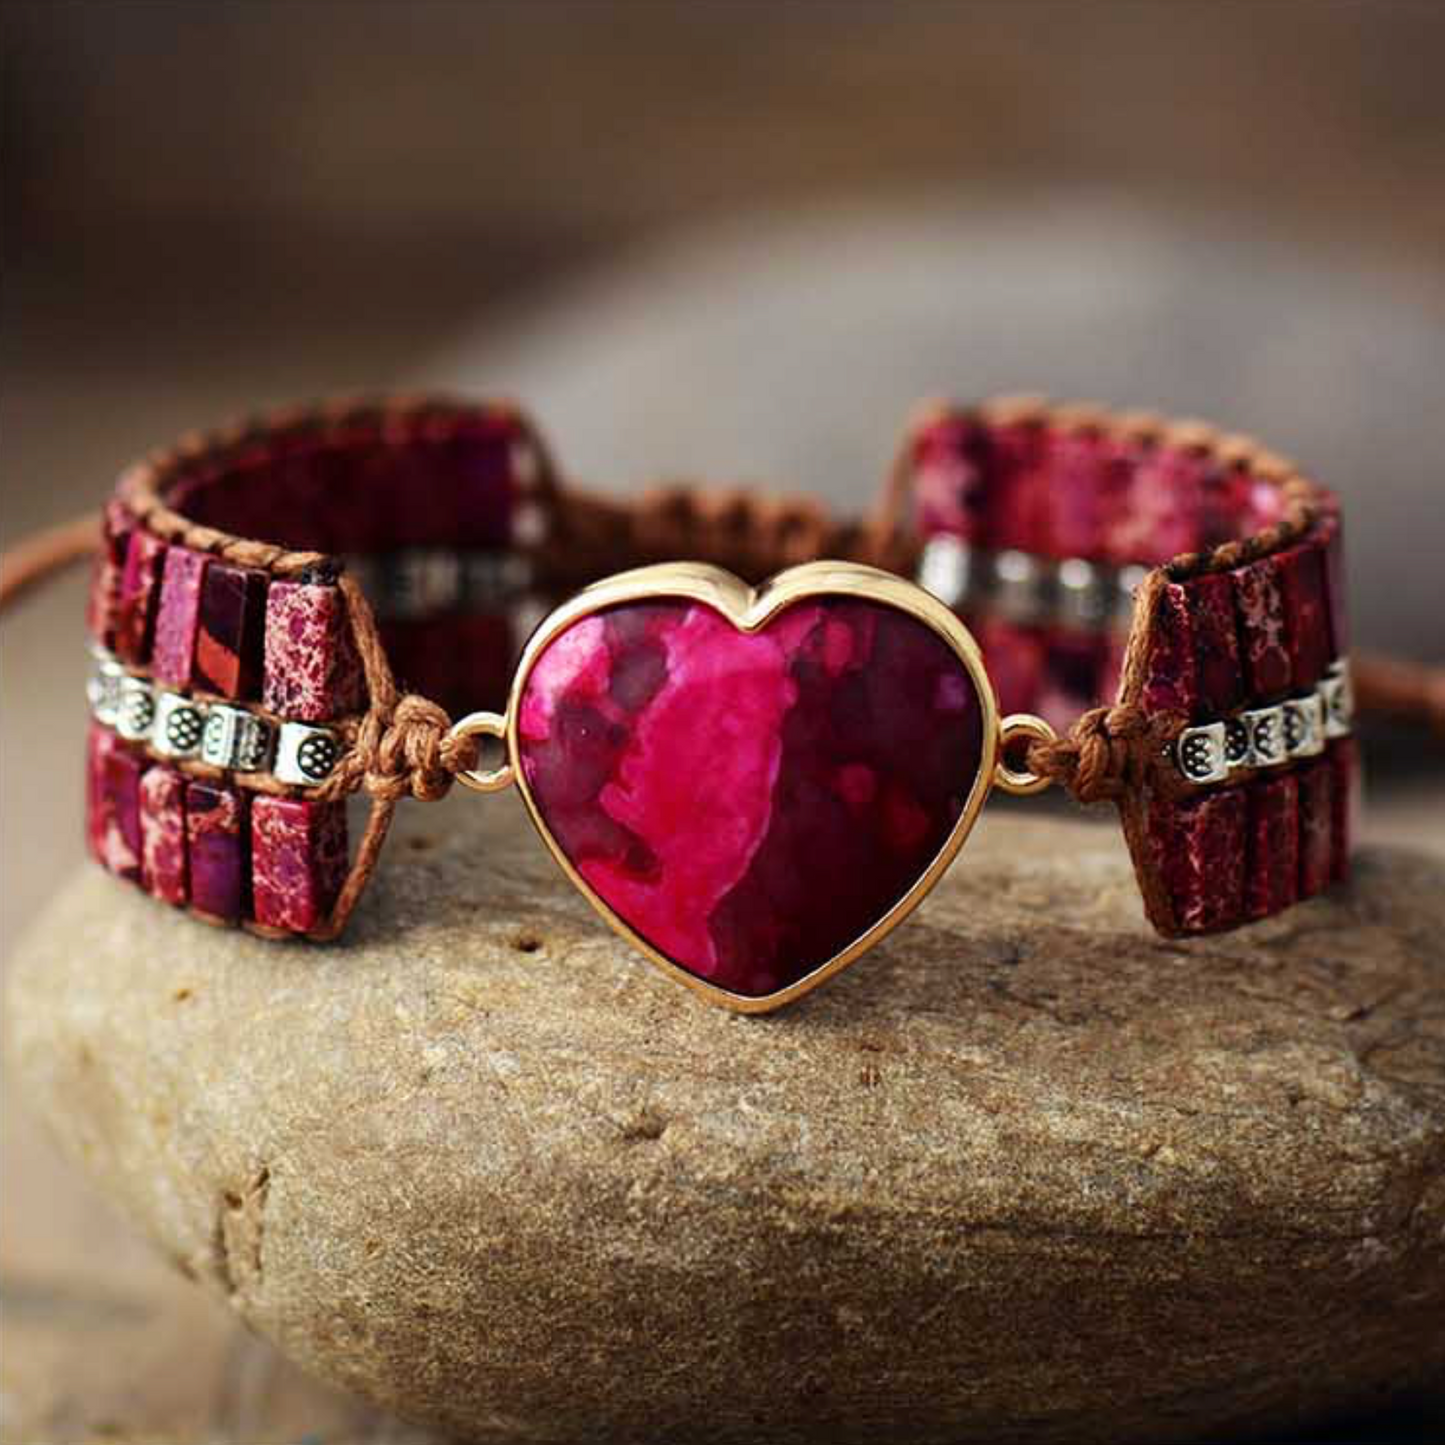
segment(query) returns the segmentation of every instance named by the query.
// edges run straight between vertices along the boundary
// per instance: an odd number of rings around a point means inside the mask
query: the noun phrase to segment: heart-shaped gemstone
[[[922,896],[920,885],[961,840],[978,802],[988,709],[964,657],[934,628],[892,603],[857,595],[800,595],[759,617],[735,617],[697,596],[657,597],[653,587],[636,600],[616,601],[566,622],[534,651],[514,695],[515,748],[523,788],[551,844],[615,921],[667,960],[726,994],[757,1000],[777,993],[872,940]],[[743,596],[753,597],[737,580],[718,573]]]

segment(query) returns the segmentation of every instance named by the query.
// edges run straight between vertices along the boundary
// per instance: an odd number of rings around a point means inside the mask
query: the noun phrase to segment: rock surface
[[[376,889],[344,947],[279,946],[191,923],[89,869],[59,895],[17,956],[10,997],[10,1054],[52,1130],[175,1262],[310,1369],[400,1411],[484,1440],[1172,1440],[1287,1423],[1441,1378],[1445,1344],[1445,865],[1407,854],[1367,854],[1353,890],[1232,936],[1177,945],[1148,934],[1113,830],[993,809],[922,912],[851,970],[785,1014],[758,1021],[716,1012],[649,968],[597,921],[536,846],[511,801],[466,798],[404,819]]]

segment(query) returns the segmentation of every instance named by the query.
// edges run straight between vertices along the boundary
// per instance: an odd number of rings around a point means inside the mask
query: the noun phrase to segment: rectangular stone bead
[[[1296,901],[1298,891],[1300,810],[1296,777],[1288,774],[1273,778],[1259,778],[1246,786],[1248,815],[1247,824],[1245,883],[1245,913],[1249,919],[1258,919],[1280,911]]]
[[[285,718],[319,723],[357,710],[362,694],[360,665],[352,645],[345,596],[335,584],[272,580],[267,590],[262,700],[267,709]]]
[[[184,803],[188,854],[190,903],[199,912],[218,921],[236,922],[245,915],[249,902],[249,841],[247,797],[241,791],[199,781],[187,782]]]
[[[96,556],[87,608],[87,627],[93,639],[106,649],[114,649],[123,577],[130,537],[134,527],[134,520],[120,502],[112,500],[106,507],[103,515],[100,546]]]
[[[1049,555],[1052,539],[1051,517],[1053,498],[1044,430],[1035,423],[1022,422],[993,427],[988,432],[983,531],[994,549],[1016,549],[1036,555]]]
[[[130,535],[121,582],[115,629],[114,652],[124,660],[141,666],[148,661],[153,637],[167,543],[148,532],[137,528]]]
[[[1330,744],[1325,759],[1330,769],[1332,781],[1331,796],[1331,827],[1330,880],[1335,883],[1345,880],[1349,875],[1359,761],[1358,748],[1353,738],[1344,738]]]
[[[1197,670],[1198,708],[1213,718],[1228,712],[1246,699],[1236,624],[1233,583],[1227,573],[1213,573],[1191,579],[1186,585],[1190,614],[1190,624]]]
[[[1104,541],[1107,559],[1118,564],[1161,565],[1180,553],[1197,550],[1200,545],[1203,487],[1208,464],[1200,454],[1188,449],[1124,443],[1122,449],[1130,463],[1130,480],[1127,497]]]
[[[140,819],[140,785],[145,766],[144,760],[117,739],[113,746],[102,748],[94,824],[94,834],[100,862],[114,875],[137,882],[141,874],[142,841]]]
[[[973,418],[948,415],[923,429],[913,442],[913,490],[914,528],[924,540],[938,534],[953,535],[979,546],[992,545],[986,531],[988,436]]]
[[[1292,686],[1297,690],[1311,687],[1323,676],[1332,656],[1332,643],[1326,602],[1323,540],[1317,532],[1303,542],[1278,555],[1278,575],[1285,607],[1286,629],[1291,660]]]
[[[1174,800],[1156,797],[1150,801],[1147,823],[1147,866],[1166,895],[1175,931],[1186,933],[1204,933],[1233,927],[1244,920],[1244,883],[1247,804],[1242,787],[1220,789],[1188,800]]]
[[[97,862],[105,863],[105,812],[103,804],[107,764],[110,754],[122,745],[114,731],[92,721],[87,733],[85,791],[85,830],[87,850]]]
[[[457,545],[469,547],[503,547],[511,543],[517,490],[516,459],[521,432],[513,417],[497,417],[471,420],[445,440],[433,443],[433,462],[442,475],[447,535],[455,537]],[[436,540],[434,531],[422,540]]]
[[[1052,433],[1048,441],[1048,468],[1051,485],[1051,535],[1049,552],[1056,557],[1093,559],[1103,554],[1105,538],[1117,529],[1127,498],[1130,471],[1116,451],[1097,433],[1070,430]]]
[[[1298,771],[1299,809],[1298,887],[1300,898],[1313,897],[1330,883],[1333,854],[1333,774],[1327,759],[1320,759]]]
[[[267,581],[265,574],[213,560],[205,569],[201,590],[197,635],[192,670],[195,686],[233,700],[256,697],[262,677]]]
[[[1279,559],[1271,555],[1236,569],[1231,574],[1238,617],[1240,647],[1249,696],[1253,702],[1267,702],[1286,693],[1292,683],[1292,666],[1287,634],[1284,598],[1279,576]]]
[[[985,617],[976,624],[974,630],[1003,715],[1018,712],[1036,712],[1038,698],[1045,681],[1047,634],[1042,627],[1021,624],[997,617]]]
[[[1142,691],[1143,706],[1150,712],[1173,711],[1193,717],[1199,710],[1196,658],[1188,594],[1183,584],[1167,583],[1158,594],[1149,628]]]
[[[140,781],[141,883],[147,892],[169,903],[182,904],[187,900],[187,846],[184,804],[187,779],[167,767],[150,767]]]
[[[345,801],[326,802],[258,795],[251,807],[252,883],[255,921],[269,927],[304,933],[325,921],[344,883],[348,864]]]
[[[190,686],[198,630],[202,588],[209,559],[206,555],[185,547],[173,546],[167,551],[162,578],[152,651],[152,672],[156,682],[179,689]]]

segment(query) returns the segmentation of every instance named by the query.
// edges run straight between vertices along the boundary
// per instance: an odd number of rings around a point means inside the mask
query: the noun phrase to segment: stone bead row
[[[1347,659],[1336,659],[1330,664],[1326,676],[1311,690],[1265,707],[1246,709],[1232,717],[1186,728],[1175,742],[1174,757],[1179,771],[1188,782],[1203,785],[1218,783],[1241,771],[1282,766],[1299,759],[1320,756],[1328,741],[1347,737],[1352,733],[1354,704]]]
[[[1159,565],[1180,554],[1195,552],[1262,530],[1280,518],[1284,500],[1278,486],[1217,455],[1206,445],[1178,437],[1152,435],[1148,427],[1130,430],[1028,415],[1010,419],[949,411],[920,428],[910,443],[914,532],[922,539],[949,534],[977,549],[992,552],[1015,551],[1040,557],[1090,559],[1116,568]]]
[[[121,502],[113,502],[106,510],[102,547],[93,581],[89,617],[91,640],[124,663],[146,668],[159,684],[180,691],[195,689],[234,701],[259,701],[270,712],[307,722],[322,722],[357,710],[363,691],[362,674],[353,650],[344,596],[332,577],[274,578],[178,544],[168,544],[138,525]]]
[[[325,924],[344,883],[349,861],[345,801],[327,801],[249,793],[241,788],[187,777],[171,766],[154,763],[117,733],[95,722],[89,732],[86,783],[87,842],[92,855],[113,875],[134,883],[153,896],[217,923],[249,923],[269,932],[307,933]]]
[[[249,708],[161,688],[151,679],[126,669],[115,656],[95,648],[87,695],[94,722],[166,760],[194,760],[232,772],[268,775],[278,783],[296,787],[316,787],[330,776],[346,748],[338,731],[309,723],[274,719]]]

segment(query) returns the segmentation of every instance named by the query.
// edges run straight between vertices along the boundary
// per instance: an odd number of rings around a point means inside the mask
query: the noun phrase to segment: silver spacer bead
[[[1248,739],[1248,767],[1270,767],[1286,762],[1288,755],[1285,730],[1284,708],[1281,704],[1268,707],[1245,711],[1241,716],[1247,729]]]
[[[1325,744],[1323,706],[1318,692],[1312,692],[1301,697],[1289,699],[1283,704],[1285,745],[1290,758],[1317,756],[1323,752]]]
[[[342,754],[340,737],[332,730],[303,723],[287,721],[281,724],[273,773],[278,781],[297,786],[314,786],[324,781],[330,775]]]
[[[1226,728],[1222,721],[1188,728],[1180,735],[1175,746],[1176,761],[1181,772],[1191,782],[1205,784],[1223,781],[1230,770],[1225,756]]]
[[[946,534],[932,537],[925,543],[919,561],[917,573],[918,584],[950,608],[958,610],[966,603],[974,586],[975,555],[969,545],[960,538]]]
[[[115,721],[116,730],[122,738],[131,741],[147,741],[150,737],[156,714],[155,690],[147,679],[125,675],[120,682],[120,701]]]
[[[1022,624],[1042,622],[1048,619],[1051,609],[1049,570],[1037,557],[1021,551],[1005,550],[994,554],[990,591],[990,610],[1005,620]]]
[[[96,721],[107,727],[114,727],[118,719],[121,702],[121,689],[127,673],[115,659],[102,651],[97,650],[95,667],[87,684],[87,696],[92,714]]]
[[[164,758],[193,758],[199,756],[201,749],[201,739],[206,730],[206,704],[177,692],[164,692],[156,694],[156,720],[151,732],[151,747]]]
[[[460,591],[461,604],[465,609],[475,611],[499,611],[531,585],[532,569],[529,559],[516,554],[491,551],[470,551],[460,555],[461,574]]]
[[[1320,682],[1316,690],[1320,700],[1323,713],[1324,736],[1329,740],[1349,736],[1353,728],[1354,701],[1351,677],[1347,660],[1339,659],[1332,663],[1325,678]]]
[[[207,711],[200,753],[203,762],[229,770],[250,772],[266,770],[274,740],[272,727],[269,722],[244,709],[226,704],[212,704]]]
[[[1056,592],[1056,619],[1064,627],[1082,630],[1093,630],[1102,625],[1108,616],[1110,589],[1100,568],[1083,559],[1069,558],[1058,563],[1055,576]]]

